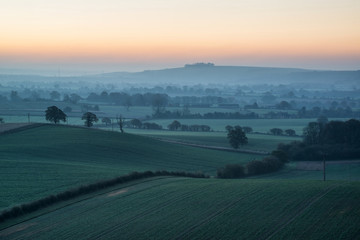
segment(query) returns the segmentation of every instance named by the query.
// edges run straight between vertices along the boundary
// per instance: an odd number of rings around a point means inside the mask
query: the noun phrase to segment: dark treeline
[[[168,125],[168,129],[171,131],[186,131],[203,132],[207,132],[211,131],[211,130],[210,126],[206,125],[196,125],[198,124],[193,125],[189,125],[181,124],[179,121],[175,120],[170,124]]]
[[[252,112],[248,113],[232,112],[217,112],[201,114],[200,113],[190,114],[192,113],[176,110],[174,111],[166,111],[158,113],[153,115],[154,118],[173,119],[173,118],[186,119],[256,119],[260,118],[258,114]]]
[[[108,180],[100,181],[96,183],[87,185],[81,186],[77,188],[71,189],[64,192],[49,196],[30,203],[26,203],[19,206],[16,206],[8,210],[4,210],[0,215],[0,222],[3,222],[9,219],[13,218],[29,213],[33,212],[60,202],[68,200],[87,194],[95,192],[99,190],[119,184],[121,184],[135,180],[153,177],[162,176],[190,177],[193,178],[206,178],[210,177],[201,173],[194,173],[166,171],[158,171],[154,172],[150,171],[145,172],[134,172],[124,176],[122,176]]]
[[[161,130],[162,128],[162,126],[155,123],[145,122],[144,124],[141,120],[137,119],[133,119],[129,121],[126,121],[124,124],[125,127],[137,129],[144,129]]]
[[[284,151],[288,154],[290,160],[321,160],[325,158],[328,160],[332,160],[355,159],[360,158],[360,120],[351,119],[344,122],[340,121],[320,122],[322,121],[314,122],[310,122],[303,132],[304,137],[303,141],[296,141],[289,144],[280,144],[278,149]]]
[[[344,117],[355,118],[360,116],[360,112],[355,112],[349,107],[344,107],[346,108],[340,107],[333,107],[326,109],[327,108],[313,107],[312,109],[308,110],[304,107],[302,107],[297,113],[297,117],[302,118],[317,118],[321,116],[325,116],[329,118],[333,118],[340,117],[338,118]]]
[[[223,168],[217,169],[217,178],[239,178],[275,172],[281,169],[288,160],[287,154],[285,152],[278,150],[272,152],[270,156],[265,157],[261,160],[254,160],[249,162],[244,166],[240,164],[231,164],[227,165]]]

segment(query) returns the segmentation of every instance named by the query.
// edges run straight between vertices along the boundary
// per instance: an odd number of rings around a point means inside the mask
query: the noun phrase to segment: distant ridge
[[[187,64],[182,67],[156,70],[147,70],[139,72],[115,72],[93,75],[64,77],[52,76],[22,75],[18,75],[0,74],[0,83],[4,81],[32,81],[36,82],[47,81],[94,81],[139,84],[153,85],[160,84],[176,84],[185,85],[208,84],[236,84],[240,85],[251,84],[306,84],[310,83],[314,84],[341,85],[356,86],[360,84],[360,70],[354,71],[309,70],[298,68],[258,67],[248,66],[218,66],[211,63],[197,63],[193,64]]]

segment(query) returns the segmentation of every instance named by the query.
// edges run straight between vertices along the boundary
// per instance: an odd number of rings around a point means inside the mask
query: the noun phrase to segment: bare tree
[[[123,119],[122,115],[117,115],[116,119],[120,129],[121,134],[122,133],[124,133],[123,127],[124,123],[124,119]]]

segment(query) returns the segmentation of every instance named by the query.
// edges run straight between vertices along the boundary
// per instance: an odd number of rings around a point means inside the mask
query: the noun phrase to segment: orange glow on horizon
[[[253,58],[300,57],[318,58],[335,57],[360,58],[360,1],[348,0],[339,1],[335,0],[309,0],[289,1],[285,0],[247,1],[185,0],[162,1],[154,0],[140,0],[128,2],[109,0],[106,4],[91,0],[80,0],[76,1],[64,0],[56,3],[43,0],[33,0],[33,4],[21,0],[4,3],[0,12],[0,60],[43,61],[74,59],[80,61],[89,59],[111,61],[141,60],[148,61],[166,59],[182,60],[195,59],[234,59],[246,56]]]

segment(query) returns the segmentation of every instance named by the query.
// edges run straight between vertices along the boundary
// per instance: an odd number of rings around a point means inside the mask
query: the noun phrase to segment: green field
[[[0,182],[0,209],[36,199],[74,187],[103,179],[107,179],[134,171],[160,170],[196,172],[200,171],[213,176],[218,168],[230,163],[244,163],[262,156],[203,149],[177,145],[131,134],[122,134],[115,132],[63,126],[46,125],[41,127],[34,128],[10,134],[0,135],[0,167],[1,171]]]
[[[76,199],[64,205],[42,211],[40,215],[6,228],[0,226],[0,239],[6,239],[151,239],[308,239],[358,239],[359,235],[360,209],[360,182],[330,181],[329,182],[313,181],[243,180],[197,179],[179,178],[163,178],[161,179],[149,179],[132,184],[121,186],[108,192],[86,198]]]
[[[130,129],[126,129],[125,131],[139,135],[148,136],[161,139],[166,139],[188,143],[192,143],[209,146],[231,147],[228,141],[226,132],[193,132],[177,131],[155,130],[146,130]],[[256,134],[247,134],[248,140],[248,144],[241,147],[241,149],[259,151],[263,151],[270,152],[275,149],[276,149],[279,143],[289,143],[293,141],[299,141],[302,139],[299,137],[277,136],[272,135]]]

